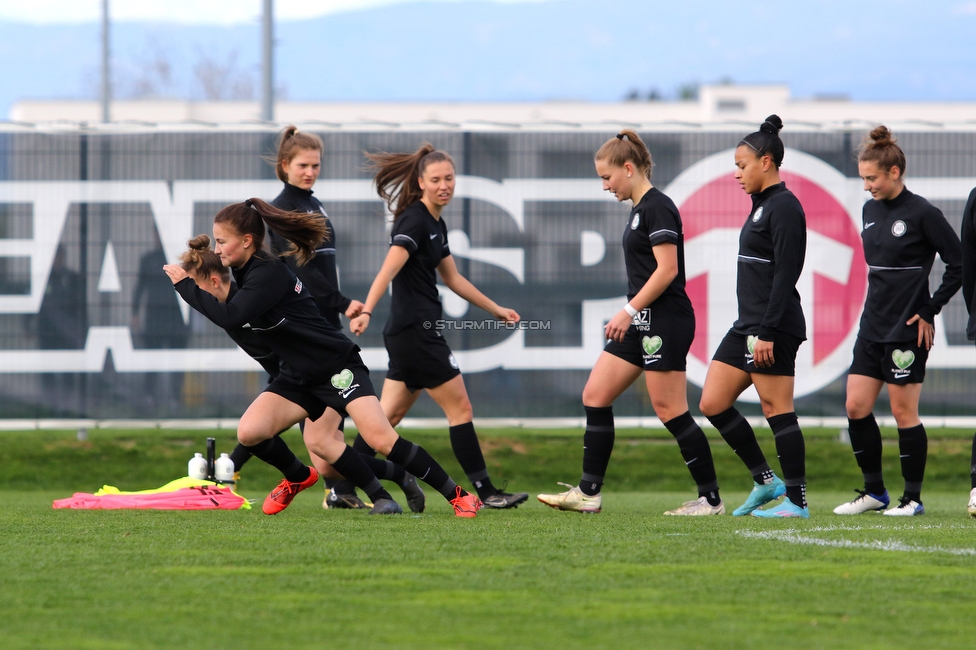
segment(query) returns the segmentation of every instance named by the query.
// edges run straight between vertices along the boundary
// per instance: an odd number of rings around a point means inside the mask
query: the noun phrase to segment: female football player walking
[[[927,435],[919,417],[919,403],[927,358],[933,343],[935,317],[960,286],[962,278],[962,253],[960,240],[940,210],[905,187],[906,157],[888,129],[880,125],[865,139],[858,156],[858,170],[872,199],[863,206],[861,239],[869,270],[867,295],[848,377],[846,406],[852,449],[865,481],[857,498],[834,509],[835,514],[850,515],[883,510],[886,516],[911,516],[924,514],[921,491],[927,457]],[[892,413],[898,428],[900,459],[905,488],[898,506],[888,508],[890,499],[882,475],[882,438],[872,411],[881,390],[887,384]],[[929,292],[929,276],[937,252],[946,265],[941,284],[933,296]]]
[[[778,116],[772,115],[754,132],[742,139],[734,151],[735,177],[753,204],[740,232],[736,284],[738,317],[717,349],[708,368],[699,407],[748,468],[755,484],[745,503],[732,512],[736,516],[751,514],[761,517],[809,517],[806,492],[804,439],[794,410],[793,399],[796,353],[805,336],[805,321],[796,285],[803,267],[806,244],[806,220],[801,204],[780,179],[779,170],[786,151],[778,133],[784,125]],[[772,472],[750,425],[733,404],[751,384],[757,389],[764,415],[772,430],[783,475],[782,480]],[[758,510],[762,506],[786,494],[783,504],[766,510]]]
[[[578,485],[563,493],[538,495],[539,501],[556,509],[592,513],[602,511],[601,490],[615,441],[612,404],[643,372],[654,411],[675,438],[698,489],[698,498],[664,514],[673,515],[719,515],[724,513],[708,440],[689,412],[686,393],[686,358],[694,337],[695,321],[693,307],[685,291],[683,231],[680,215],[672,200],[651,185],[652,157],[645,144],[634,131],[625,130],[606,142],[595,155],[595,165],[605,190],[612,192],[618,200],[633,202],[622,239],[628,282],[628,301],[605,327],[605,337],[609,340],[591,372],[582,396],[586,417],[582,474]]]

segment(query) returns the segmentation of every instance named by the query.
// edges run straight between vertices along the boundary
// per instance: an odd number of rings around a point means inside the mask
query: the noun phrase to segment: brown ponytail
[[[445,151],[437,150],[428,142],[424,142],[418,150],[411,154],[379,152],[375,153],[364,153],[370,162],[370,168],[375,170],[375,183],[378,195],[384,200],[395,218],[399,217],[408,206],[421,199],[422,195],[418,180],[424,173],[429,164],[446,161],[455,166],[453,158]]]
[[[182,268],[192,275],[207,278],[218,274],[224,281],[229,281],[229,269],[222,264],[219,256],[210,248],[210,238],[204,234],[200,234],[187,242],[188,250],[181,255]]]
[[[280,133],[277,149],[277,154],[273,160],[277,177],[283,182],[287,182],[287,176],[283,169],[283,163],[290,163],[292,159],[302,151],[307,150],[317,151],[321,153],[324,149],[323,141],[317,134],[300,131],[296,126],[290,125]]]
[[[907,165],[905,154],[890,131],[886,126],[882,125],[872,130],[868,136],[862,141],[858,154],[858,162],[865,161],[874,161],[882,171],[888,173],[892,167],[898,167],[902,176],[904,176]]]
[[[219,211],[214,219],[214,223],[226,224],[241,236],[250,234],[257,250],[263,249],[265,226],[291,243],[292,247],[282,255],[295,255],[299,265],[303,265],[311,259],[319,245],[330,238],[327,223],[315,213],[288,212],[281,210],[258,198],[252,198],[243,202],[229,205]]]
[[[631,162],[649,181],[653,166],[652,158],[648,149],[637,133],[626,128],[602,145],[593,158],[598,161],[602,160],[614,167],[623,167],[624,163]]]

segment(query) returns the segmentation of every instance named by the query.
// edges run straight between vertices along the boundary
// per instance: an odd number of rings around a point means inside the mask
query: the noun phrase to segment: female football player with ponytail
[[[686,358],[694,337],[695,319],[692,305],[685,291],[683,231],[680,215],[673,201],[651,184],[652,158],[645,144],[634,131],[625,130],[606,142],[595,155],[595,167],[606,191],[612,192],[618,201],[631,201],[632,205],[624,231],[623,244],[628,283],[628,301],[605,327],[605,338],[609,340],[590,375],[582,395],[586,418],[582,474],[579,483],[564,493],[538,495],[539,501],[556,509],[589,513],[601,512],[602,502],[601,490],[614,443],[613,403],[643,372],[654,411],[675,438],[698,489],[698,497],[664,514],[692,516],[724,514],[708,440],[689,412],[686,393]]]

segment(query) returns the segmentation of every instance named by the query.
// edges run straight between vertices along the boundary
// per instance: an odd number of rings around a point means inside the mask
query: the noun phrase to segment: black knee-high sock
[[[355,490],[356,486],[353,481],[347,479],[329,479],[323,477],[323,481],[326,487],[338,495],[344,495],[355,496]],[[341,419],[337,428],[339,432],[344,432],[344,419]]]
[[[728,410],[713,416],[707,416],[711,424],[719,431],[722,436],[747,467],[756,483],[763,484],[772,481],[773,474],[759,445],[751,425],[744,418],[735,408],[731,406]]]
[[[783,479],[786,486],[786,495],[794,505],[807,508],[806,493],[805,466],[805,445],[802,433],[795,412],[791,412],[769,417],[767,420],[773,432],[778,456],[783,474]]]
[[[378,479],[394,481],[399,485],[405,480],[406,474],[406,470],[402,467],[386,459],[379,459],[374,456],[357,452],[365,463]]]
[[[235,471],[239,472],[253,455],[248,447],[238,443],[229,456],[234,464]]]
[[[354,450],[365,455],[376,456],[376,451],[372,449],[359,432],[357,434],[352,446]]]
[[[453,451],[464,472],[475,488],[479,497],[484,499],[497,493],[497,489],[492,485],[477,435],[472,422],[468,422],[450,427],[450,439]]]
[[[347,445],[341,455],[332,465],[343,477],[357,487],[365,491],[371,500],[385,499],[392,500],[391,496],[382,486],[374,473],[367,465],[360,454]]]
[[[615,431],[612,407],[584,407],[586,415],[586,425],[584,436],[583,470],[579,484],[579,488],[584,494],[592,496],[600,493],[615,441]]]
[[[280,436],[275,436],[256,445],[247,448],[252,454],[261,460],[277,468],[289,482],[301,482],[307,480],[310,474],[309,468],[297,458]]]
[[[927,457],[927,436],[923,424],[906,429],[898,428],[900,456],[902,472],[905,482],[905,489],[904,496],[917,502],[921,503],[920,496]]]
[[[705,434],[688,411],[664,423],[665,427],[671,432],[679,446],[683,458],[697,486],[700,497],[705,496],[710,505],[716,506],[720,503],[718,483],[709,444]]]
[[[457,485],[440,465],[421,447],[400,436],[387,457],[392,462],[403,467],[417,478],[423,481],[439,492],[449,501],[455,498]],[[462,490],[462,497],[467,492]]]
[[[882,439],[880,430],[873,413],[864,418],[856,419],[848,418],[849,425],[848,430],[853,452],[856,460],[864,478],[865,491],[870,494],[881,495],[885,493],[885,487],[882,470]]]
[[[976,489],[976,435],[974,435],[972,450],[971,463],[971,484],[973,489]]]

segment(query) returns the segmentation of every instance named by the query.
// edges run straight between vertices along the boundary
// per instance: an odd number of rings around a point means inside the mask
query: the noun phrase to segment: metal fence
[[[109,132],[13,130],[0,133],[0,418],[236,418],[265,383],[263,373],[221,331],[182,305],[160,267],[180,254],[191,235],[210,232],[212,214],[225,204],[252,196],[273,198],[281,188],[265,158],[273,150],[275,133],[256,128],[151,130]],[[567,417],[581,414],[579,395],[602,345],[602,323],[622,306],[626,287],[620,243],[629,210],[602,191],[591,156],[616,130],[604,131],[478,131],[326,130],[322,175],[314,189],[334,222],[343,293],[362,300],[388,249],[388,219],[364,167],[363,151],[412,151],[425,139],[455,156],[459,177],[456,197],[445,213],[451,248],[462,272],[498,303],[515,308],[530,327],[517,330],[491,327],[488,316],[445,290],[446,335],[464,372],[477,417]],[[863,133],[812,129],[782,135],[788,148],[783,173],[807,210],[810,243],[800,288],[808,321],[808,342],[801,347],[797,379],[797,412],[813,416],[842,416],[845,376],[867,280],[859,238],[861,190],[853,151]],[[710,353],[735,317],[734,284],[736,238],[749,201],[731,178],[733,147],[750,128],[711,130],[659,127],[644,134],[655,161],[653,183],[676,200],[684,220],[689,284],[698,319],[696,342],[689,359],[689,401],[695,405]],[[964,202],[976,179],[976,133],[931,131],[897,133],[909,159],[908,187],[940,207],[958,231]],[[941,314],[922,401],[923,413],[942,416],[973,414],[976,350],[965,338],[966,307],[958,294]],[[374,314],[372,327],[359,342],[379,387],[387,362],[380,332],[390,303],[384,299]],[[619,415],[654,415],[641,380],[614,405]],[[438,407],[424,398],[411,415],[433,416]],[[943,268],[937,262],[931,282],[937,286]]]

